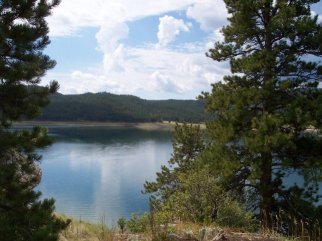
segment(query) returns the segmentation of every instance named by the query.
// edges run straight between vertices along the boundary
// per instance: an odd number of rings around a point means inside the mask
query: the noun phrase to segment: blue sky
[[[60,92],[67,94],[76,94],[88,92],[109,92],[117,94],[131,94],[147,99],[193,99],[203,91],[209,91],[211,83],[220,81],[224,75],[229,74],[229,67],[227,63],[217,63],[205,57],[205,52],[212,46],[214,42],[223,39],[219,31],[222,26],[226,24],[227,14],[223,0],[63,0],[48,19],[50,30],[51,43],[45,51],[49,55],[57,61],[57,66],[44,77],[44,84],[54,79],[60,81]],[[318,3],[313,6],[312,10],[318,14],[322,14],[322,4]]]

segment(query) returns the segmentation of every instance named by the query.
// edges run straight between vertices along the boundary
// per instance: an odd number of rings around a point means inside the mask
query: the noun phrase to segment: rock
[[[146,236],[138,234],[129,234],[126,239],[126,241],[145,241],[149,240]]]
[[[181,232],[177,234],[172,234],[174,233],[169,234],[167,237],[169,241],[198,241],[198,239],[196,238],[191,230],[187,230],[185,231],[181,231]]]
[[[138,241],[139,239],[139,235],[135,234],[129,234],[126,240],[129,241]]]
[[[216,227],[214,228],[203,228],[199,230],[198,239],[200,241],[213,241],[226,240],[223,229]]]
[[[206,230],[206,228],[203,228],[199,230],[198,239],[199,241],[203,241],[205,236]]]
[[[170,241],[182,241],[183,239],[177,235],[172,233],[171,233],[167,235],[167,240]]]
[[[59,239],[57,240],[62,241],[69,241],[65,238],[67,237],[64,237],[61,233],[59,236]]]
[[[221,234],[219,234],[215,236],[212,240],[213,241],[222,241],[227,240],[227,239],[223,233]]]

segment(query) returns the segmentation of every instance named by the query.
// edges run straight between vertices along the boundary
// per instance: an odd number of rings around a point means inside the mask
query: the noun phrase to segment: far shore
[[[18,122],[14,122],[13,125],[16,126],[47,126],[45,127],[55,126],[60,127],[58,126],[64,127],[62,126],[71,127],[100,127],[123,128],[133,128],[145,130],[173,130],[175,126],[176,122],[170,122],[166,121],[162,122],[139,122],[135,123],[119,122],[102,122],[80,121],[73,122],[65,121],[20,121]],[[202,129],[203,127],[204,129],[205,124],[200,124]]]

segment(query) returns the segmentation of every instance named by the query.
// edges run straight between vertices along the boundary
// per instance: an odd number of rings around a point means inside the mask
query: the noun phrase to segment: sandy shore
[[[21,121],[19,122],[14,122],[13,125],[16,126],[44,126],[48,127],[53,126],[79,127],[102,127],[123,128],[134,128],[146,130],[173,130],[176,123],[172,122],[154,122],[138,123],[134,123],[112,122],[87,122],[89,121],[83,122],[69,122],[47,121]]]

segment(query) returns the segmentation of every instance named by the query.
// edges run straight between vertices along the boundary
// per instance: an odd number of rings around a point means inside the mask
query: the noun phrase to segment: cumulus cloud
[[[123,39],[127,39],[129,31],[128,27],[125,23],[121,22],[109,22],[106,24],[102,25],[99,31],[96,35],[96,38],[99,45],[100,50],[104,52],[109,52],[114,50],[118,45],[119,40]]]
[[[168,12],[182,10],[186,9],[190,5],[199,0],[175,0],[177,1],[169,0],[156,1],[136,0],[120,0],[116,1],[110,0],[68,0],[62,2],[58,7],[53,10],[53,14],[48,19],[50,30],[50,35],[55,36],[64,36],[74,34],[81,28],[86,27],[100,27],[111,22],[123,22],[123,23],[150,16],[156,16]]]
[[[211,83],[220,81],[224,75],[229,73],[226,63],[216,63],[199,52],[199,47],[195,47],[198,51],[194,52],[188,51],[180,51],[162,48],[156,48],[152,46],[144,48],[123,47],[124,60],[123,64],[123,72],[113,71],[105,72],[105,65],[91,69],[73,71],[68,75],[55,76],[54,74],[49,74],[48,78],[62,80],[64,84],[61,85],[60,93],[70,93],[99,92],[104,91],[121,94],[130,94],[139,95],[142,97],[150,99],[169,98],[179,98],[183,99],[196,97],[202,91],[209,90]]]
[[[171,80],[169,76],[161,73],[158,71],[156,71],[151,75],[152,83],[150,84],[155,90],[160,91],[170,92],[177,93],[181,93],[183,90],[178,85],[175,81]]]
[[[318,14],[318,17],[317,22],[321,24],[322,24],[322,15],[320,15],[314,11],[311,11],[311,15],[312,17],[316,17]]]
[[[182,73],[189,74],[187,75],[198,76],[200,72],[201,73],[203,69],[201,65],[199,65],[196,61],[196,59],[190,58],[186,58],[182,63],[182,64],[176,69]]]
[[[149,16],[155,16],[174,11],[187,10],[187,16],[196,20],[204,30],[209,31],[215,28],[221,27],[225,23],[227,16],[227,12],[223,0],[167,0],[157,1],[135,0],[120,0],[116,1],[108,0],[70,0],[66,1],[63,1],[58,7],[53,10],[53,14],[48,19],[50,30],[50,34],[53,36],[64,36],[74,34],[82,27],[100,27],[108,22],[127,22],[142,18]]]
[[[171,16],[166,15],[160,18],[159,19],[159,23],[157,37],[158,35],[158,44],[161,46],[165,46],[174,41],[176,37],[181,33],[179,32],[188,32],[189,30],[189,25],[185,23],[182,19],[177,19]]]
[[[129,29],[125,23],[121,22],[107,22],[107,24],[104,24],[96,35],[96,38],[98,43],[99,49],[103,54],[103,63],[106,72],[113,71],[123,71],[124,53],[124,46],[121,44],[119,44],[119,41],[128,37]]]
[[[221,28],[222,26],[226,24],[226,20],[228,16],[226,8],[224,2],[221,0],[205,0],[203,1],[198,1],[191,6],[187,9],[187,16],[193,19],[199,23],[201,27],[204,31],[212,31],[215,29]]]
[[[63,2],[53,11],[53,15],[48,18],[51,36],[62,36],[77,35],[79,30],[86,27],[98,27],[96,38],[98,45],[97,49],[102,52],[102,63],[94,68],[88,69],[74,70],[58,79],[65,80],[61,84],[61,93],[76,93],[105,91],[109,92],[133,94],[144,93],[146,98],[153,98],[157,93],[158,98],[162,98],[160,93],[172,98],[186,98],[185,93],[193,93],[193,97],[208,87],[210,83],[221,80],[223,75],[227,74],[227,65],[220,63],[216,63],[203,55],[208,49],[207,42],[195,42],[169,47],[180,33],[190,31],[191,25],[181,20],[165,14],[174,11],[186,11],[187,16],[199,23],[202,29],[209,32],[212,39],[217,32],[213,31],[224,23],[226,14],[222,0],[167,0],[157,1],[135,0],[120,0],[116,1],[108,0],[68,0]],[[158,43],[152,43],[144,47],[130,47],[121,43],[121,41],[128,38],[129,32],[129,22],[150,16],[160,16],[158,30]],[[54,74],[49,73],[48,78]]]

